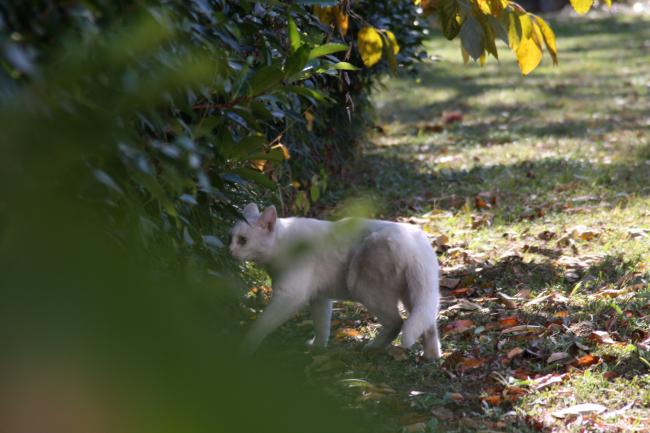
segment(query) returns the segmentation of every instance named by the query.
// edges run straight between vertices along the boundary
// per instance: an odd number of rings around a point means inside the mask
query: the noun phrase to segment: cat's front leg
[[[272,298],[270,303],[260,316],[254,323],[244,339],[243,346],[244,350],[252,353],[256,350],[264,339],[298,312],[303,307],[308,303],[308,293],[302,284],[274,284]],[[294,281],[294,283],[298,283],[300,280]]]
[[[317,347],[326,347],[330,338],[332,307],[333,301],[325,298],[317,298],[312,300],[310,304],[311,314],[315,330],[315,336],[311,343],[312,344]]]

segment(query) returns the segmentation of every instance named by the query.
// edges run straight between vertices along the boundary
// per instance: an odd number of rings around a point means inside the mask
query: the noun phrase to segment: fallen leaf
[[[572,364],[576,367],[587,367],[596,364],[600,362],[600,357],[588,354],[583,356],[576,358]]]
[[[552,415],[557,418],[563,418],[567,415],[586,413],[592,412],[599,413],[604,412],[607,408],[603,405],[592,403],[585,403],[572,406],[558,411],[552,412]]]
[[[442,121],[444,124],[448,124],[462,122],[463,120],[463,115],[461,112],[457,111],[451,111],[449,112],[445,111],[442,115]]]
[[[648,237],[648,234],[649,230],[645,229],[635,228],[631,228],[627,230],[627,234],[630,239],[637,239],[644,238]]]
[[[508,359],[512,359],[523,354],[525,351],[523,348],[517,347],[512,349],[506,355]]]
[[[491,226],[492,222],[492,218],[491,216],[486,214],[481,214],[483,215],[473,215],[471,219],[471,228],[474,229],[478,229],[483,227],[487,227]]]
[[[449,239],[447,235],[441,234],[435,238],[433,243],[437,246],[440,247],[444,247],[448,246],[449,242]]]
[[[430,133],[439,133],[443,131],[444,129],[443,125],[439,123],[428,123],[430,124],[426,124],[421,127],[422,131]]]
[[[514,401],[519,397],[528,393],[528,390],[525,389],[521,387],[515,386],[510,386],[504,391],[505,395],[510,402]]]
[[[505,329],[501,331],[502,334],[511,333],[541,333],[546,329],[542,326],[536,325],[519,325],[509,328]]]
[[[464,287],[462,288],[458,288],[451,291],[450,294],[451,294],[457,297],[463,296],[467,296],[472,293],[472,289],[468,287]]]
[[[453,307],[464,310],[469,311],[485,310],[486,312],[489,311],[480,305],[463,298],[462,298],[458,300],[458,301]]]
[[[504,329],[512,327],[518,324],[519,320],[517,316],[510,316],[499,319],[499,325],[501,329]]]
[[[569,354],[565,352],[555,352],[551,354],[547,360],[547,363],[552,363],[569,357]]]
[[[390,346],[387,350],[387,352],[394,360],[399,361],[403,361],[408,359],[408,355],[407,351],[403,348],[398,346]]]
[[[452,335],[464,332],[471,329],[475,327],[475,323],[470,320],[462,319],[461,320],[457,320],[446,325],[443,329],[443,333]]]
[[[490,395],[482,398],[485,402],[493,406],[497,406],[501,404],[502,398],[500,395],[496,394],[492,395]]]
[[[357,340],[362,338],[362,334],[357,330],[353,328],[341,328],[336,332],[335,339],[338,341],[344,340],[350,338],[357,339]]]
[[[451,399],[458,403],[464,400],[464,396],[460,393],[450,393],[449,396]]]
[[[486,364],[487,360],[484,358],[465,358],[457,364],[457,368],[460,372],[464,372],[468,371],[472,369],[478,368]]]
[[[592,331],[589,337],[592,340],[597,342],[601,344],[615,344],[616,342],[611,337],[608,332],[604,331]]]
[[[574,239],[578,239],[586,241],[590,241],[594,239],[600,235],[600,231],[596,229],[587,227],[583,225],[579,225],[570,229],[569,232],[570,236]]]
[[[537,235],[537,238],[541,240],[548,241],[556,237],[557,233],[548,230],[544,230]]]
[[[562,382],[566,376],[567,373],[559,374],[551,373],[553,374],[548,374],[535,379],[534,378],[532,387],[537,390],[539,390],[554,384]]]
[[[459,284],[460,283],[460,279],[456,278],[446,278],[444,277],[440,279],[440,286],[448,289],[452,289],[456,288]]]
[[[516,305],[515,300],[516,302],[517,298],[514,298],[499,292],[497,292],[496,295],[499,299],[499,300],[506,308],[511,309],[516,309]]]
[[[554,312],[554,317],[559,318],[565,318],[569,316],[569,312],[567,311],[559,311],[555,313]]]

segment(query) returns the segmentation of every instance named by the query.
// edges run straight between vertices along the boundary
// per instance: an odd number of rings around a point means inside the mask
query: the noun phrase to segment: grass
[[[297,344],[310,335],[312,326],[305,314],[285,326],[272,340],[289,349],[286,356],[300,359],[309,378],[339,398],[360,416],[381,421],[379,431],[553,431],[650,431],[650,355],[641,342],[649,337],[650,209],[650,68],[650,26],[642,18],[618,17],[551,20],[559,40],[560,66],[553,69],[548,58],[530,77],[520,77],[513,56],[503,46],[499,65],[491,59],[485,67],[462,64],[457,43],[435,38],[427,46],[441,61],[424,64],[419,84],[405,78],[391,79],[376,99],[380,130],[368,143],[361,156],[320,207],[324,216],[336,214],[336,203],[350,201],[350,197],[374,197],[378,217],[419,223],[437,242],[446,285],[440,327],[446,331],[443,341],[444,358],[437,364],[425,363],[417,351],[362,352],[361,344],[376,332],[377,324],[360,305],[337,303],[331,348],[322,353],[307,353]],[[559,410],[582,403],[602,404],[604,411],[556,416]],[[463,120],[446,125],[444,121],[449,112],[458,112]],[[509,333],[508,327],[530,325],[530,329]]]

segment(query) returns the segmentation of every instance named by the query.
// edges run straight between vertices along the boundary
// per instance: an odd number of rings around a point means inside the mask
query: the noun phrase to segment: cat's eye
[[[238,235],[237,240],[238,245],[242,246],[246,245],[247,242],[247,238],[243,236],[239,236]]]

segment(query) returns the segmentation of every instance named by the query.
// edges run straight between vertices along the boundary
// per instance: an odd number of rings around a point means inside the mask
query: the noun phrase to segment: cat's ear
[[[257,221],[257,225],[265,229],[270,232],[274,230],[276,222],[277,216],[277,212],[275,206],[271,205],[265,209]]]
[[[258,215],[259,217],[259,211],[258,206],[254,203],[250,203],[245,206],[245,207],[243,211],[243,215],[247,220],[251,220],[257,218]]]

